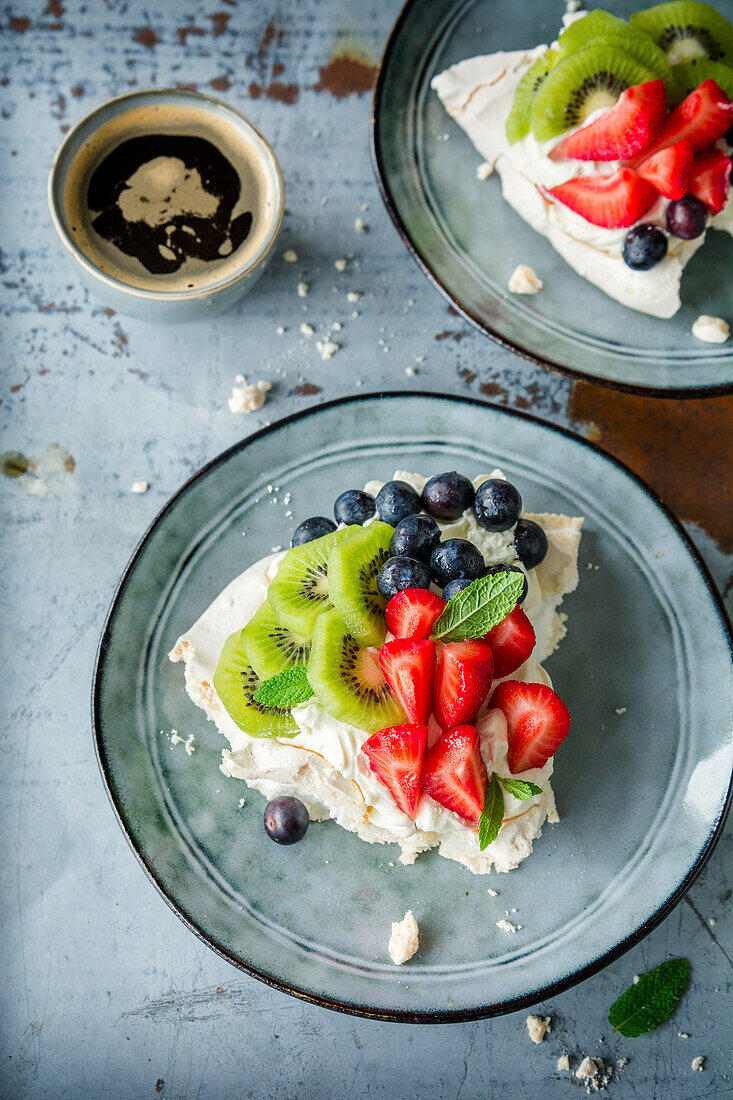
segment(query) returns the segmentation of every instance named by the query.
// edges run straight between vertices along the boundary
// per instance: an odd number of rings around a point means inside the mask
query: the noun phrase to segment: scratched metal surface
[[[4,850],[0,1082],[5,1097],[341,1097],[565,1097],[582,1088],[572,1075],[555,1070],[560,1053],[629,1060],[615,1072],[606,1093],[623,1098],[719,1097],[731,1094],[729,991],[733,934],[730,899],[731,827],[690,895],[649,939],[603,973],[538,1009],[553,1018],[553,1032],[540,1048],[529,1043],[523,1015],[443,1028],[401,1027],[340,1016],[293,1000],[241,975],[207,950],[166,907],[135,862],[109,809],[94,760],[89,722],[89,681],[97,638],[114,585],[138,537],[172,491],[201,464],[266,421],[356,389],[444,389],[526,409],[599,440],[651,480],[684,520],[723,589],[733,542],[730,521],[731,401],[651,402],[573,383],[523,363],[464,326],[418,273],[380,206],[368,155],[369,88],[376,60],[398,7],[394,0],[251,0],[245,3],[79,2],[17,2],[2,17],[0,172],[2,231],[2,449],[31,459],[30,473],[2,479],[2,703],[8,719],[2,738],[0,818]],[[286,179],[287,211],[282,246],[297,250],[298,264],[276,261],[250,297],[215,323],[161,332],[104,311],[71,276],[53,234],[45,201],[46,170],[64,130],[91,106],[130,87],[176,84],[214,91],[249,114],[273,142]],[[694,981],[673,1022],[635,1043],[608,1034],[606,1008],[636,973],[676,954],[689,957]],[[262,412],[234,417],[225,402],[237,372],[274,382]],[[336,322],[339,353],[324,362],[315,344]],[[150,481],[146,496],[128,491],[138,478]],[[24,463],[16,454],[2,468],[14,474]],[[313,339],[299,333],[302,321],[315,327]],[[706,1059],[703,1073],[690,1068],[698,1054]],[[306,298],[295,292],[299,280],[310,284]],[[359,216],[369,231],[354,231]]]

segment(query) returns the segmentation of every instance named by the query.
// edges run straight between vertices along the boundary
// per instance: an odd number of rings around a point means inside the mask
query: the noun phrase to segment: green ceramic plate
[[[683,306],[674,318],[665,322],[622,307],[573,272],[546,240],[535,233],[502,199],[498,177],[481,182],[475,176],[480,157],[463,131],[446,113],[429,84],[434,75],[465,57],[532,46],[555,39],[566,5],[559,0],[410,0],[400,15],[387,46],[375,90],[372,124],[373,160],[384,201],[408,249],[431,280],[467,319],[505,346],[543,366],[625,390],[683,397],[728,392],[733,388],[733,343],[721,346],[704,345],[691,336],[691,325],[700,313],[723,316],[732,322],[730,275],[733,243],[728,235],[714,230],[684,272],[682,286]],[[530,298],[509,295],[506,281],[518,263],[529,263],[543,276],[543,292]],[[627,0],[604,0],[603,8],[624,16],[643,5]],[[718,9],[733,20],[733,0],[715,0]]]
[[[101,639],[94,684],[93,713],[100,764],[115,811],[135,851],[165,898],[191,929],[234,965],[288,992],[349,1012],[400,1020],[433,1022],[496,1014],[533,1003],[594,972],[642,938],[679,901],[708,856],[724,820],[731,771],[729,638],[721,607],[704,567],[682,529],[643,483],[597,448],[539,420],[479,403],[436,395],[394,394],[342,400],[281,421],[221,455],[190,480],[165,507],[142,540],[120,583]],[[224,741],[184,693],[182,668],[166,659],[172,644],[234,576],[277,544],[286,545],[299,519],[329,511],[338,492],[401,468],[430,472],[458,468],[472,477],[499,464],[518,485],[530,510],[586,515],[578,590],[566,602],[570,631],[548,667],[573,716],[573,732],[557,754],[555,785],[561,823],[546,829],[531,858],[507,876],[478,877],[431,852],[404,868],[394,846],[367,845],[330,822],[312,825],[301,845],[282,849],[265,838],[262,822],[264,798],[217,770]],[[401,968],[392,966],[386,951],[390,925],[412,907],[421,928],[420,955]],[[514,908],[521,932],[507,935],[494,923]],[[193,755],[169,741],[171,730],[196,739]]]

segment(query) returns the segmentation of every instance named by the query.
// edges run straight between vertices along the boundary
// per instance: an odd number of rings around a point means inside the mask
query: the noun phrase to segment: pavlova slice
[[[582,519],[552,514],[524,515],[519,491],[497,470],[472,482],[454,471],[426,478],[398,470],[394,480],[343,492],[334,505],[337,524],[323,516],[307,519],[296,529],[291,550],[261,559],[228,585],[174,647],[170,660],[185,662],[186,690],[229,741],[221,766],[223,774],[243,780],[271,800],[264,820],[268,833],[282,844],[301,839],[310,820],[332,819],[367,842],[399,843],[403,864],[432,847],[478,873],[512,870],[528,855],[546,820],[558,820],[550,784],[554,753],[569,731],[570,717],[541,663],[554,651],[566,631],[559,604],[578,584],[577,559]]]

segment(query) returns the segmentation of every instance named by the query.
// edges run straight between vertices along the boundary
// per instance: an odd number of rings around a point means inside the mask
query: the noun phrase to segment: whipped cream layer
[[[371,770],[361,746],[368,734],[333,717],[314,699],[291,710],[299,730],[294,737],[274,739],[252,738],[239,728],[222,705],[213,686],[213,676],[224,641],[233,632],[244,627],[266,599],[267,589],[285,553],[262,558],[229,584],[191,628],[177,642],[169,658],[185,662],[186,689],[192,701],[204,711],[231,745],[223,751],[221,769],[225,775],[241,779],[269,799],[284,794],[301,798],[313,820],[333,819],[368,842],[397,842],[400,846],[402,863],[413,863],[418,853],[438,845],[442,855],[457,860],[476,873],[511,870],[529,854],[545,820],[557,821],[550,779],[553,769],[552,759],[541,769],[531,769],[520,776],[542,787],[542,794],[522,803],[505,792],[505,822],[495,842],[480,852],[476,832],[459,817],[424,795],[414,822],[399,810],[388,790]],[[555,649],[565,632],[565,616],[557,611],[561,599],[577,585],[577,556],[582,519],[547,514],[535,516],[548,534],[549,552],[541,565],[528,574],[529,590],[523,607],[535,627],[538,642],[530,659],[510,678],[551,684],[541,662]],[[512,531],[491,534],[478,526],[470,509],[457,522],[441,524],[441,538],[461,537],[470,539],[483,552],[487,564],[516,562]],[[487,771],[509,776],[506,720],[500,710],[483,707],[476,720]],[[427,478],[399,470],[394,475],[421,490]],[[433,744],[441,732],[431,718],[429,741]],[[375,495],[383,483],[369,482],[365,489]],[[476,488],[489,476],[503,476],[500,471],[475,479]]]
[[[621,162],[554,161],[548,156],[553,146],[573,130],[540,144],[531,133],[513,145],[508,142],[505,127],[520,80],[529,67],[549,48],[543,44],[532,50],[503,52],[466,59],[434,77],[431,84],[446,110],[465,131],[485,161],[501,178],[503,197],[530,226],[549,240],[555,249],[576,272],[625,306],[663,319],[673,316],[680,307],[680,284],[683,268],[704,241],[705,233],[687,242],[671,235],[667,255],[649,271],[634,271],[623,262],[622,249],[628,229],[609,229],[596,226],[561,203],[548,200],[542,191],[578,176],[613,174]],[[723,211],[709,219],[708,225],[733,234],[733,193]],[[666,227],[665,215],[669,201],[661,197],[640,221]],[[607,108],[592,113],[584,126],[601,116]]]

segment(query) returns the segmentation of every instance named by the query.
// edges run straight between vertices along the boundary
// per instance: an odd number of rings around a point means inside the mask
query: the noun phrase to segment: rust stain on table
[[[319,69],[319,81],[314,87],[315,92],[326,92],[339,99],[345,98],[353,94],[360,95],[371,92],[378,66],[367,58],[344,49],[333,55],[330,61]]]

